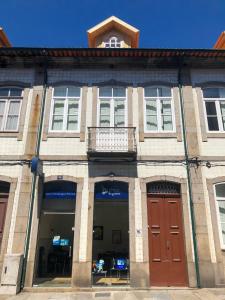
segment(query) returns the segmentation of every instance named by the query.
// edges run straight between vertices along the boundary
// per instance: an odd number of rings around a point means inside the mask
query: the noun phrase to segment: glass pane
[[[166,100],[162,100],[164,101],[161,101],[161,113],[164,114],[170,115],[172,114],[171,111],[171,101]]]
[[[4,129],[9,130],[17,130],[18,116],[8,116],[6,124],[6,128]]]
[[[100,118],[100,126],[103,127],[110,127],[110,116],[108,115],[101,115]]]
[[[60,100],[55,100],[53,114],[60,114],[62,115],[64,111],[64,101]]]
[[[207,88],[203,89],[203,97],[206,98],[219,98],[219,88]]]
[[[70,101],[72,100],[69,100],[68,107],[68,114],[71,115],[69,114],[74,114],[78,115],[79,106],[78,101],[74,100]]]
[[[4,113],[5,107],[5,103],[6,102],[2,101],[0,103],[0,115],[3,115]]]
[[[70,97],[80,97],[80,87],[68,87],[68,92],[67,96]]]
[[[115,114],[121,114],[119,115],[123,114],[124,116],[125,110],[125,106],[124,101],[115,101],[115,106],[114,111],[115,109]]]
[[[102,97],[112,97],[112,88],[110,87],[102,87],[100,88],[99,89],[99,96]]]
[[[147,87],[144,89],[145,93],[145,97],[157,97],[157,88],[153,88]]]
[[[15,101],[17,102],[13,101],[13,102],[11,101],[9,106],[9,110],[8,114],[11,115],[19,115],[20,103],[20,101]]]
[[[54,96],[57,97],[66,97],[67,87],[55,87],[54,90]]]
[[[115,87],[117,88],[113,88],[113,97],[126,97],[126,89],[122,87]]]
[[[152,114],[150,115],[156,115],[157,113],[157,107],[156,100],[147,100],[146,103],[146,114],[148,115]]]
[[[224,101],[222,102],[221,100],[220,105],[221,113],[223,125],[223,130],[225,130],[225,102]]]
[[[110,102],[108,101],[101,101],[100,106],[100,115],[110,115]]]
[[[159,97],[171,97],[171,89],[166,87],[161,87],[163,88],[158,88],[159,93]]]
[[[10,91],[10,97],[21,97],[22,93],[22,90],[17,88],[11,88]]]
[[[207,115],[215,116],[217,115],[215,102],[213,101],[207,101],[205,102]]]
[[[53,119],[52,130],[62,130],[63,128],[63,116],[54,116]]]
[[[221,224],[222,234],[223,244],[225,244],[225,224],[223,223]]]
[[[225,184],[217,184],[216,187],[216,196],[219,197],[224,197],[225,199]]]
[[[9,93],[9,88],[0,88],[0,97],[4,96],[8,97]]]
[[[1,116],[0,116],[0,131],[2,128],[3,117]]]
[[[162,129],[166,131],[171,131],[173,130],[172,123],[172,116],[167,115],[163,115],[165,116],[162,116]]]
[[[225,88],[220,88],[220,98],[225,98]]]
[[[218,122],[217,117],[207,117],[208,123],[208,129],[211,131],[219,131]]]
[[[220,220],[221,222],[225,222],[225,201],[216,201],[218,202],[219,210]]]
[[[114,126],[117,127],[124,127],[125,126],[125,122],[124,117],[123,115],[115,115],[115,120],[114,124],[115,122]]]
[[[74,115],[72,116],[68,116],[67,126],[67,130],[77,130],[78,128],[78,116],[74,116]]]
[[[148,126],[146,126],[148,131],[156,131],[157,129],[157,116],[146,116],[146,123],[147,121],[146,125]]]

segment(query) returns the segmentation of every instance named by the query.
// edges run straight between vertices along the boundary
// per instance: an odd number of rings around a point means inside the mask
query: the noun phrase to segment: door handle
[[[170,248],[170,241],[168,239],[166,242],[166,246],[169,251]]]

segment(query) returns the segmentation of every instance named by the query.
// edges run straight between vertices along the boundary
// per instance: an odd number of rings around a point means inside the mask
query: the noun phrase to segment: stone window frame
[[[44,122],[42,140],[47,142],[48,138],[80,138],[80,141],[83,142],[85,141],[86,131],[86,117],[87,97],[88,87],[87,85],[80,82],[72,81],[61,81],[51,84],[49,84],[47,88],[45,105]],[[51,116],[52,96],[52,92],[54,87],[58,87],[60,86],[77,86],[81,88],[81,94],[80,103],[81,107],[80,112],[81,110],[80,119],[80,127],[79,132],[68,132],[64,131],[60,132],[53,132],[49,130],[50,120]]]
[[[176,138],[178,142],[182,141],[181,117],[180,107],[179,94],[179,90],[176,83],[172,83],[161,81],[151,81],[146,83],[138,84],[137,86],[139,109],[138,115],[139,113],[139,142],[144,142],[145,138]],[[172,90],[173,102],[173,106],[174,126],[175,124],[174,132],[145,132],[144,127],[145,129],[145,123],[144,125],[145,120],[144,111],[145,111],[144,106],[144,88],[147,87],[152,87],[150,86],[154,87],[158,86],[165,87],[170,87]]]
[[[27,83],[16,81],[3,81],[5,82],[0,82],[0,87],[3,88],[5,87],[10,88],[17,88],[22,89],[23,93],[22,100],[19,117],[18,130],[16,131],[1,131],[0,133],[0,137],[10,137],[17,138],[18,141],[22,141],[23,137],[24,128],[26,117],[27,107],[29,95],[31,87],[30,85],[27,85]]]
[[[216,132],[211,132],[207,130],[207,126],[206,121],[207,123],[205,112],[203,96],[202,89],[205,88],[218,88],[220,87],[225,88],[225,84],[224,82],[216,81],[207,81],[209,82],[205,82],[199,83],[194,85],[195,91],[196,91],[198,108],[199,112],[199,116],[201,133],[202,140],[203,142],[207,142],[208,140],[208,138],[225,138],[225,131],[223,132],[220,131]]]

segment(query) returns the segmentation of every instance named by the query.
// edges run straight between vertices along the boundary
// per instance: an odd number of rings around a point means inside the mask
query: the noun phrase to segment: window
[[[219,233],[221,245],[222,248],[225,249],[225,183],[215,184],[216,205],[217,209],[218,223]]]
[[[205,110],[207,121],[208,131],[225,131],[225,88],[206,88],[204,89],[203,90],[203,99],[205,103]]]
[[[114,36],[110,38],[109,39],[106,43],[105,41],[105,48],[121,48],[121,43],[118,39],[118,38]]]
[[[80,105],[80,87],[70,87],[55,87],[53,91],[52,112],[50,121],[50,125],[51,131],[79,131]]]
[[[127,125],[126,100],[126,89],[122,87],[118,87],[114,88],[110,87],[101,87],[103,88],[99,88],[99,126],[102,127],[126,127]]]
[[[22,89],[18,88],[0,88],[0,131],[17,131],[18,129],[19,118],[20,110],[22,99]]]
[[[174,131],[173,111],[172,106],[172,102],[171,89],[166,87],[147,87],[144,89],[145,113],[145,132],[155,132]]]

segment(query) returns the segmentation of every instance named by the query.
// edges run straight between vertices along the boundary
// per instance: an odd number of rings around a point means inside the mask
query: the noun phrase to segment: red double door
[[[149,240],[150,277],[151,286],[188,286],[187,274],[186,259],[184,243],[184,235],[182,215],[181,202],[180,196],[172,195],[153,195],[149,194],[147,199],[148,209]]]

